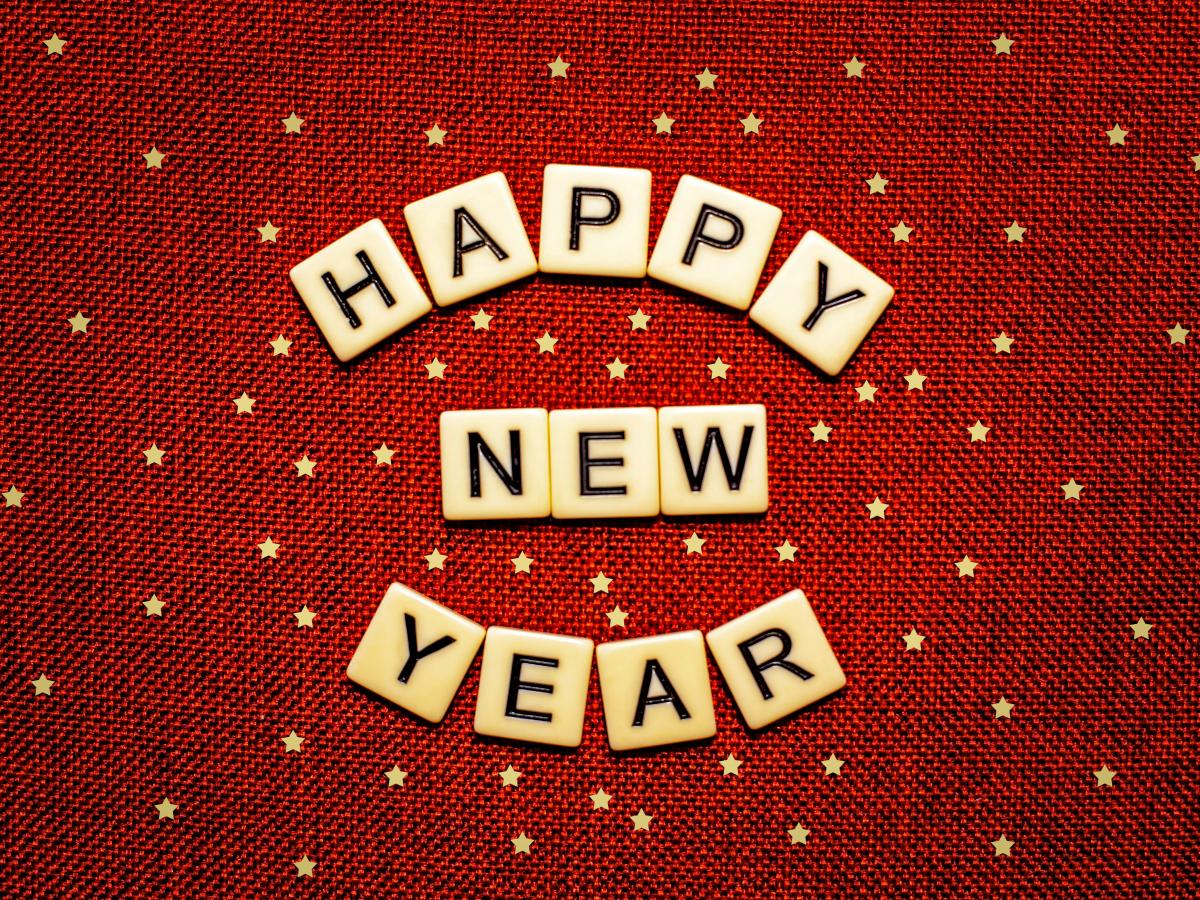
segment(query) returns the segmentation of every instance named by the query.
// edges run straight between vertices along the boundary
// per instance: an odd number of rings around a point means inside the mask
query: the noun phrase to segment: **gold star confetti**
[[[696,532],[693,532],[689,538],[683,540],[687,548],[685,555],[698,554],[703,554],[702,546],[706,543],[707,539],[700,538]]]
[[[142,154],[145,161],[146,169],[162,169],[162,163],[166,155],[160,152],[153,146],[149,152]]]
[[[63,55],[63,49],[67,41],[59,38],[55,32],[50,38],[42,41],[46,47],[48,56],[56,55],[59,56]]]
[[[1134,640],[1143,639],[1148,640],[1150,635],[1150,631],[1155,625],[1148,623],[1140,616],[1138,621],[1129,625],[1134,633]]]
[[[280,120],[285,128],[285,134],[301,134],[301,127],[305,124],[305,120],[301,118],[292,110],[288,117]]]
[[[991,429],[990,427],[983,425],[981,421],[977,419],[975,423],[967,429],[970,435],[970,442],[986,442],[987,436]]]
[[[553,62],[547,63],[551,73],[550,77],[567,78],[567,70],[571,64],[563,61],[561,55],[558,55]]]
[[[800,824],[796,824],[793,828],[786,830],[791,844],[806,844],[810,831],[804,828]]]
[[[997,55],[1011,55],[1011,48],[1014,42],[1008,38],[1006,34],[1002,32],[999,37],[990,41],[995,47],[994,53]]]
[[[297,870],[297,877],[313,877],[316,863],[305,854],[301,859],[293,862]]]
[[[719,761],[722,771],[722,776],[727,776],[731,775],[736,776],[740,775],[739,770],[744,761],[736,759],[731,752],[725,759]]]
[[[755,115],[752,110],[748,116],[739,120],[743,128],[743,134],[759,134],[761,125],[763,120]]]
[[[1200,154],[1190,157],[1190,161],[1194,164],[1194,171],[1200,171]]]
[[[529,854],[531,848],[535,841],[527,837],[523,830],[518,836],[510,839],[514,848],[514,854],[524,853]]]
[[[1109,140],[1109,146],[1116,145],[1125,145],[1125,139],[1129,132],[1121,128],[1120,124],[1114,124],[1113,128],[1105,132]]]
[[[639,330],[648,331],[648,325],[652,316],[645,314],[639,306],[635,314],[629,315],[625,317],[631,322],[631,330],[635,331]]]
[[[619,357],[614,357],[613,361],[605,366],[609,373],[611,379],[624,379],[626,370],[631,366],[622,362]]]
[[[865,381],[862,385],[855,388],[859,402],[874,402],[876,393],[878,388],[870,384],[869,381]]]
[[[790,544],[789,540],[786,539],[782,544],[774,548],[778,555],[778,562],[794,562],[796,553],[798,548]]]
[[[816,426],[809,427],[809,429],[813,436],[812,438],[813,442],[828,442],[833,428],[824,424],[823,420],[819,420]]]
[[[1000,335],[990,340],[994,343],[995,353],[1010,353],[1013,339],[1003,332]]]
[[[256,229],[260,235],[260,243],[270,242],[277,243],[277,236],[281,229],[273,225],[268,218],[264,226],[256,227]]]
[[[400,769],[398,765],[394,765],[390,770],[385,773],[389,788],[397,786],[403,787],[408,773]]]
[[[723,362],[724,361],[718,356],[714,363],[707,364],[710,374],[710,380],[723,379],[727,379],[727,373],[731,366]]]
[[[1084,486],[1077,483],[1075,479],[1071,478],[1068,482],[1060,486],[1064,493],[1064,499],[1073,500],[1077,501],[1081,499],[1081,492]]]
[[[14,507],[21,508],[23,499],[27,495],[14,485],[10,489],[3,493],[6,508]]]
[[[639,812],[635,815],[631,815],[630,818],[634,824],[634,831],[638,831],[642,830],[649,831],[651,821],[654,817],[645,813],[644,810],[639,808]]]
[[[280,334],[277,338],[269,342],[269,346],[271,346],[273,356],[289,356],[289,350],[293,342]]]
[[[910,242],[910,236],[914,229],[901,220],[897,225],[889,229],[893,236],[893,243],[906,242]]]
[[[448,366],[442,362],[436,357],[430,362],[423,365],[427,372],[427,379],[440,379],[444,380],[444,375]]]
[[[884,195],[889,179],[882,177],[878,169],[871,178],[864,180],[869,189],[869,195],[877,194]]]
[[[1107,765],[1103,765],[1100,770],[1095,771],[1092,773],[1097,780],[1097,787],[1114,787],[1114,778],[1116,773],[1108,768]]]
[[[29,682],[34,688],[34,696],[44,695],[51,696],[51,689],[57,683],[49,678],[43,672],[38,679]]]
[[[473,330],[490,330],[490,323],[494,318],[494,316],[487,314],[485,310],[481,307],[475,314],[470,317],[473,325]]]
[[[606,577],[601,570],[594,578],[589,579],[593,589],[593,593],[609,593],[609,589],[613,579]]]
[[[158,599],[156,594],[152,594],[150,598],[142,603],[145,609],[145,613],[146,617],[155,616],[162,617],[165,602]]]
[[[1184,328],[1177,322],[1174,328],[1165,331],[1169,335],[1170,341],[1170,345],[1186,345],[1187,336],[1191,333],[1188,329]]]
[[[655,134],[672,134],[672,127],[676,120],[668,116],[665,112],[661,112],[660,116],[651,120],[656,128]]]
[[[431,128],[423,132],[427,139],[427,146],[434,146],[432,145],[444,146],[444,142],[445,138],[449,133],[438,126],[436,122]]]
[[[251,398],[244,390],[241,395],[233,401],[237,410],[237,414],[253,414],[253,406],[256,400]]]
[[[444,566],[448,556],[442,553],[435,547],[430,554],[423,557],[427,563],[427,571],[435,569],[444,570]]]
[[[693,76],[699,81],[699,90],[715,90],[715,82],[718,76],[714,74],[706,67],[702,72]]]
[[[627,618],[629,614],[621,609],[618,604],[610,611],[606,613],[609,628],[624,628]]]
[[[923,390],[927,376],[923,375],[915,368],[909,375],[904,376],[908,390]]]
[[[886,511],[890,504],[884,503],[877,494],[873,502],[865,505],[869,513],[869,519],[884,519]]]
[[[297,470],[297,477],[313,477],[316,463],[307,456],[305,452],[301,459],[293,462],[293,464]]]
[[[977,566],[978,562],[971,560],[968,555],[964,555],[963,559],[955,564],[957,568],[959,577],[974,577],[974,573]]]
[[[911,628],[909,633],[902,637],[905,644],[906,651],[922,651],[922,642],[926,638],[917,632],[915,628]]]
[[[510,560],[514,567],[514,574],[519,573],[531,574],[531,568],[532,564],[535,560],[521,551],[518,556]]]
[[[535,339],[539,349],[539,354],[544,353],[556,353],[555,349],[558,339],[551,336],[547,330],[542,337]]]
[[[498,773],[502,781],[502,787],[517,787],[519,778],[523,774],[517,770],[516,771],[510,763],[506,769]]]
[[[297,628],[313,628],[316,613],[310,610],[305,603],[301,610],[293,613],[294,616],[297,620]]]
[[[1007,242],[1023,242],[1024,236],[1028,229],[1019,225],[1015,219],[1011,225],[1003,229],[1007,238]]]
[[[275,542],[268,536],[264,541],[256,545],[260,553],[260,559],[264,559],[268,558],[277,559],[277,552],[281,545]]]
[[[378,448],[371,451],[375,458],[377,466],[390,466],[392,463],[392,459],[396,451],[388,447],[384,441]]]
[[[176,810],[178,809],[178,805],[172,803],[167,797],[162,802],[153,806],[157,810],[159,820],[166,819],[174,819]]]
[[[1005,718],[1011,719],[1011,712],[1015,705],[1007,701],[1003,695],[997,702],[991,704],[994,711],[994,719]]]
[[[865,64],[859,60],[855,55],[852,59],[842,64],[846,71],[846,78],[861,78]]]
[[[602,809],[609,810],[609,801],[613,798],[601,788],[594,793],[588,796],[593,803],[593,810]]]
[[[158,448],[156,443],[152,443],[151,447],[142,451],[145,458],[145,466],[157,465],[161,466],[166,452]]]
[[[285,752],[299,752],[305,739],[297,734],[293,728],[289,734],[281,739],[285,746]]]
[[[67,320],[71,326],[71,334],[80,333],[86,334],[88,325],[92,320],[84,315],[80,310],[75,315]]]
[[[990,843],[995,849],[995,856],[1011,856],[1011,852],[1015,842],[1007,839],[1003,833],[999,839]]]
[[[838,758],[835,753],[831,753],[830,757],[821,761],[822,765],[825,770],[824,775],[831,776],[835,775],[840,777],[841,773],[841,769],[845,761]]]

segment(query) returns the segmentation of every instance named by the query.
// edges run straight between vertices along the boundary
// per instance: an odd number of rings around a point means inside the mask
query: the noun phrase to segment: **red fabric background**
[[[362,4],[322,12],[288,0],[211,9],[183,4],[27,5],[3,16],[3,381],[0,479],[27,492],[23,508],[0,510],[6,808],[0,879],[8,893],[536,895],[1162,894],[1195,891],[1197,758],[1195,346],[1169,346],[1164,329],[1197,322],[1197,11],[1154,2],[1111,13],[977,3],[705,4]],[[493,330],[472,332],[473,301],[434,313],[354,366],[336,364],[286,279],[289,266],[366,219],[381,216],[416,269],[403,204],[494,169],[506,171],[534,242],[545,162],[639,165],[653,170],[655,234],[678,176],[691,172],[780,205],[785,215],[764,279],[809,227],[818,229],[896,285],[895,303],[841,378],[823,379],[737,314],[658,285],[541,276],[484,300]],[[778,728],[748,734],[714,675],[719,733],[710,745],[620,757],[608,752],[594,679],[582,748],[568,754],[480,740],[471,731],[477,664],[444,725],[428,728],[347,683],[343,669],[387,584],[399,579],[479,621],[607,639],[716,625],[798,585],[808,593],[850,679],[844,693]],[[443,408],[762,402],[769,406],[773,504],[766,516],[743,519],[451,527],[440,518],[436,420]],[[631,614],[625,632],[609,631],[603,613],[615,602]],[[523,550],[536,559],[531,577],[514,576],[508,559]],[[633,333],[625,317],[639,306],[654,316],[648,333]],[[685,556],[681,540],[694,529],[708,539],[703,556]],[[315,479],[297,479],[292,462],[306,452],[318,462]],[[518,789],[502,789],[496,773],[511,763],[525,774]],[[450,365],[445,381],[428,381],[422,365],[436,355]],[[733,366],[727,381],[710,381],[705,365],[719,355]],[[269,535],[282,544],[278,560],[259,561],[255,545]],[[795,564],[779,564],[772,548],[787,538],[800,548]],[[539,355],[533,339],[547,329],[560,339],[556,355]],[[268,219],[282,228],[277,244],[260,244],[254,228]],[[878,170],[891,180],[885,196],[870,196],[863,181]],[[383,773],[395,763],[410,773],[406,787],[388,789]],[[906,652],[900,637],[914,626],[927,637],[922,652]],[[536,840],[531,855],[514,855],[508,839],[523,831]],[[841,777],[825,777],[819,761],[833,752],[846,761]],[[719,75],[715,92],[699,91],[693,75],[706,66]],[[281,332],[295,342],[288,357],[273,357],[267,342]],[[1085,485],[1081,502],[1065,502],[1059,485],[1073,477]],[[1023,243],[1007,243],[1001,229],[1015,219],[1030,229]],[[293,614],[304,602],[318,614],[314,629],[298,629]],[[996,720],[989,705],[1004,695],[1015,704],[1012,720]],[[152,806],[167,797],[180,806],[174,821],[159,821]],[[989,339],[1004,331],[1016,339],[1011,355],[996,355]],[[616,580],[607,598],[586,582],[601,569]],[[390,469],[370,455],[382,440],[399,450]],[[741,777],[721,777],[718,758],[744,758]],[[996,55],[989,41],[1004,30],[1015,42],[1011,56]],[[902,219],[915,229],[910,243],[894,243],[888,229]],[[613,382],[602,365],[618,354],[632,368]],[[877,494],[892,506],[881,523],[863,509]],[[78,309],[94,319],[85,337],[65,324]],[[162,620],[143,615],[151,592],[168,602]],[[450,555],[444,572],[425,569],[434,544]],[[829,445],[809,439],[818,418],[835,427]],[[613,809],[593,812],[587,795],[604,786]],[[649,120],[665,109],[675,134],[656,136]],[[930,378],[923,393],[904,389],[914,365]],[[45,671],[54,694],[36,698],[28,682]],[[762,134],[743,137],[739,117],[762,116]],[[430,148],[421,132],[437,121],[450,135]],[[985,444],[968,442],[976,418],[994,428]],[[1142,615],[1156,628],[1136,643],[1128,625]],[[168,452],[161,468],[143,464],[151,441]],[[559,52],[572,65],[564,81],[545,67]],[[294,110],[308,123],[287,136],[279,120]],[[875,404],[857,402],[854,385],[879,385]],[[167,155],[161,172],[142,163],[152,144]],[[52,31],[68,41],[62,58],[44,53]],[[631,831],[639,807],[655,816],[650,832]],[[234,414],[242,390],[258,400],[252,416]],[[980,567],[960,580],[953,563],[967,553]],[[790,846],[785,829],[811,828],[807,846]],[[1118,772],[1112,790],[1095,786],[1101,764]],[[1001,832],[1016,842],[1011,858],[993,856]],[[280,739],[294,728],[307,742],[286,754]],[[317,862],[313,879],[295,876],[302,853]],[[852,54],[867,63],[861,80],[844,77]],[[1130,131],[1125,146],[1107,146],[1115,122]]]

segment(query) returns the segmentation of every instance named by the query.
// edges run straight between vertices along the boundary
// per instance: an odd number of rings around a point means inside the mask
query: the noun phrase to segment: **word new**
[[[749,308],[783,214],[779,207],[686,174],[680,178],[652,252],[648,252],[652,173],[643,169],[549,164],[544,171],[539,249],[536,259],[506,177],[497,171],[406,205],[404,216],[434,301],[440,306],[451,305],[539,272],[635,278],[649,276],[740,310]],[[381,221],[375,218],[325,247],[291,269],[291,279],[336,357],[348,361],[430,312],[433,305]],[[776,273],[751,310],[749,318],[831,376],[839,373],[891,300],[894,290],[875,274],[815,231],[808,231]]]
[[[627,517],[765,512],[768,502],[766,411],[762,404],[562,410],[506,409],[443,412],[440,419],[441,466],[443,513],[447,520],[537,518],[551,516],[561,519]]]
[[[482,643],[483,651],[473,728],[480,735],[573,748],[581,745],[594,649],[609,745],[615,752],[712,738],[716,729],[706,643],[744,721],[751,729],[760,729],[844,687],[845,677],[803,591],[795,590],[704,634],[697,630],[603,643],[596,648],[590,639],[493,626],[487,629],[397,582],[385,594],[348,666],[347,675],[353,681],[429,722],[442,722]]]

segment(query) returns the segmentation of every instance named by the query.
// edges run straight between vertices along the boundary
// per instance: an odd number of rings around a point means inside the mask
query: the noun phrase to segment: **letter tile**
[[[552,516],[562,519],[655,516],[659,510],[657,410],[651,407],[633,408],[558,410],[550,411],[551,475]]]
[[[545,272],[638,278],[646,275],[651,194],[651,172],[644,169],[552,164],[545,167],[543,189],[539,254],[539,268]]]
[[[710,738],[716,730],[708,664],[702,632],[695,630],[605,643],[595,648],[609,744],[614,752]]]
[[[844,674],[803,592],[794,590],[708,632],[707,642],[728,687],[748,726],[753,729],[761,728],[842,688],[845,684]]]
[[[502,172],[494,172],[408,204],[403,212],[435,301],[440,306],[447,306],[537,272],[537,264],[518,210],[506,178]]]
[[[808,231],[765,289],[750,313],[750,319],[806,358],[822,371],[830,375],[838,375],[893,297],[893,288],[859,262],[815,231]]]
[[[662,407],[658,413],[661,509],[665,515],[760,513],[768,508],[766,408],[759,404]]]
[[[290,278],[335,356],[343,362],[349,361],[429,312],[432,305],[380,219],[372,219],[307,258],[291,269]]]
[[[594,643],[584,638],[533,632],[495,626],[488,629],[484,649],[474,726],[476,733],[490,736],[567,747],[576,747],[581,743]]]
[[[444,411],[440,418],[441,468],[443,516],[448,520],[517,519],[548,517],[551,511],[548,411],[544,409],[522,409]]]
[[[648,274],[652,277],[741,310],[749,307],[781,219],[781,209],[770,204],[692,176],[684,175],[680,179],[649,262]]]
[[[350,680],[431,722],[440,722],[444,717],[484,638],[484,628],[400,583],[393,583],[383,597],[347,668],[347,675]]]

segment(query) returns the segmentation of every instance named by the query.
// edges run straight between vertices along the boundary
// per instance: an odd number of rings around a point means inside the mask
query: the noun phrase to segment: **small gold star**
[[[1006,839],[1003,833],[998,840],[991,843],[995,850],[995,856],[1011,856],[1011,852],[1015,842]]]
[[[981,421],[977,419],[976,423],[967,429],[970,435],[970,442],[986,442],[987,436],[991,429],[990,427],[983,425]]]
[[[882,177],[878,169],[871,178],[864,180],[869,188],[869,194],[885,194],[886,187],[889,182],[889,179]]]
[[[889,507],[889,504],[883,502],[877,495],[872,503],[866,504],[869,514],[869,519],[884,519],[886,511]]]
[[[795,555],[798,548],[790,544],[789,540],[786,539],[782,544],[774,548],[778,555],[778,562],[788,561],[795,562]]]
[[[313,628],[316,613],[310,610],[305,603],[300,611],[292,613],[297,620],[297,628]]]
[[[609,588],[613,579],[606,577],[601,570],[596,577],[589,579],[593,589],[593,593],[609,593]]]
[[[696,532],[693,532],[689,538],[683,540],[687,548],[685,555],[698,554],[703,554],[702,546],[707,542],[707,539],[700,538]]]
[[[297,468],[297,477],[313,477],[316,463],[307,456],[305,452],[301,459],[292,463]]]
[[[994,711],[994,719],[1005,718],[1011,719],[1011,711],[1015,706],[1007,700],[1003,695],[998,702],[991,704]]]
[[[651,120],[655,126],[656,130],[655,134],[672,134],[672,127],[676,120],[667,116],[666,112],[661,112],[660,116]]]
[[[1003,332],[999,336],[992,339],[991,340],[994,345],[996,353],[1010,353],[1013,339]]]
[[[923,375],[915,368],[909,375],[904,376],[909,390],[923,390],[927,376]]]
[[[717,357],[716,361],[706,365],[710,372],[710,380],[723,379],[727,379],[727,373],[731,366],[723,362],[721,358]]]
[[[1097,781],[1097,787],[1114,787],[1114,778],[1116,773],[1108,768],[1107,765],[1103,765],[1100,770],[1094,771],[1093,774]]]
[[[282,546],[275,542],[268,536],[264,541],[256,545],[260,552],[260,559],[264,559],[268,558],[277,559],[277,550]]]
[[[158,599],[156,595],[152,594],[150,599],[142,602],[142,604],[145,608],[145,615],[148,617],[153,616],[162,617],[165,602]]]
[[[1011,48],[1014,42],[1008,38],[1006,34],[1002,32],[999,37],[991,41],[995,48],[994,53],[998,55],[1002,54],[1011,55]]]
[[[792,844],[806,844],[810,831],[804,828],[800,824],[796,824],[793,828],[786,830]]]
[[[165,451],[159,449],[156,443],[152,443],[151,447],[145,450],[141,451],[145,457],[145,466],[156,465],[162,466],[162,461],[165,455]]]
[[[1084,486],[1077,483],[1073,477],[1069,482],[1060,486],[1064,493],[1064,499],[1073,500],[1081,500],[1081,492]]]
[[[1007,242],[1023,242],[1024,236],[1028,229],[1019,225],[1015,219],[1011,225],[1003,229],[1007,238]]]
[[[48,56],[54,55],[63,56],[63,49],[67,41],[59,38],[55,32],[50,39],[43,40],[42,42],[46,47]]]
[[[1138,621],[1129,625],[1134,633],[1134,640],[1143,639],[1148,640],[1150,635],[1150,631],[1155,625],[1148,623],[1140,616]]]
[[[763,120],[755,115],[752,110],[748,116],[739,120],[744,130],[742,134],[759,134],[761,125]]]
[[[739,769],[744,761],[736,759],[731,752],[725,759],[718,761],[722,769],[722,775],[725,776],[731,775],[736,776],[740,775]]]
[[[593,810],[600,809],[609,810],[609,802],[612,798],[601,788],[589,796],[593,803]]]
[[[634,824],[634,831],[644,830],[649,831],[650,823],[654,817],[645,813],[644,810],[639,808],[638,814],[629,816]]]
[[[269,342],[273,352],[273,356],[285,355],[289,355],[289,349],[293,342],[280,334],[277,338]]]
[[[1129,132],[1121,128],[1120,124],[1116,124],[1109,130],[1105,133],[1109,140],[1109,146],[1116,145],[1125,145],[1125,138]]]
[[[473,330],[490,330],[490,323],[495,316],[487,314],[485,310],[481,307],[475,314],[470,317],[473,324]]]
[[[906,225],[902,219],[897,225],[890,228],[889,231],[893,234],[893,243],[904,242],[910,242],[910,236],[914,229]]]
[[[302,744],[304,743],[305,739],[297,734],[293,728],[289,734],[281,739],[285,745],[285,752],[299,752]]]
[[[233,401],[237,409],[237,414],[253,414],[253,406],[256,401],[243,391],[241,395]]]
[[[157,810],[159,820],[166,819],[174,819],[176,810],[178,809],[178,805],[172,803],[167,797],[162,802],[153,806]]]
[[[635,331],[638,330],[648,331],[648,325],[652,316],[645,314],[639,306],[635,314],[628,315],[626,318],[631,322],[631,330]]]
[[[555,349],[558,339],[551,336],[547,330],[542,337],[535,339],[539,349],[539,354],[544,353],[555,353]]]
[[[828,442],[833,428],[824,424],[823,420],[819,420],[816,426],[809,427],[809,429],[813,436],[813,442]]]
[[[276,243],[278,234],[282,229],[272,225],[269,218],[264,225],[256,228],[260,235],[260,243],[269,242]]]
[[[514,854],[524,853],[529,855],[531,846],[536,842],[532,839],[528,838],[523,831],[516,837],[510,839],[514,848]]]
[[[80,310],[75,315],[67,320],[71,326],[71,334],[80,333],[86,334],[88,325],[92,320],[84,315]]]
[[[563,61],[561,55],[558,55],[553,62],[547,63],[547,65],[550,69],[551,73],[550,78],[560,77],[565,79],[567,76],[567,70],[571,64]]]
[[[297,870],[297,877],[313,877],[315,867],[316,863],[305,854],[300,860],[292,862]]]
[[[23,499],[26,495],[25,492],[20,491],[14,484],[9,490],[3,493],[6,508],[14,507],[21,508]]]
[[[865,381],[862,385],[855,388],[859,402],[874,402],[876,393],[878,389],[877,387],[870,385],[869,381]]]
[[[908,634],[903,636],[906,651],[922,651],[922,643],[925,637],[917,632],[913,627]]]
[[[149,152],[142,154],[146,164],[146,169],[162,169],[162,163],[166,155],[160,152],[153,146]]]
[[[502,780],[502,786],[507,787],[517,787],[519,778],[521,777],[522,773],[515,769],[509,764],[506,769],[498,773]]]
[[[608,619],[608,624],[610,628],[624,628],[628,613],[620,609],[619,605],[615,605],[613,609],[605,614]]]
[[[388,787],[403,786],[408,773],[400,769],[398,765],[394,765],[390,770],[385,773],[388,783]]]
[[[699,90],[715,90],[715,82],[718,76],[714,74],[706,67],[702,72],[694,76],[699,81]]]
[[[614,357],[613,361],[605,366],[608,370],[611,379],[624,379],[626,370],[629,368],[629,365],[622,362],[618,357]]]
[[[298,116],[293,110],[288,117],[280,120],[285,127],[285,134],[289,134],[293,133],[297,134],[301,134],[301,127],[306,121]]]
[[[853,56],[851,60],[842,64],[846,71],[846,77],[849,78],[853,77],[861,79],[865,63],[858,60],[857,56]]]
[[[836,753],[831,753],[830,757],[822,761],[826,776],[830,776],[835,775],[840,777],[841,773],[841,769],[845,761],[837,758]]]
[[[1174,328],[1165,331],[1169,336],[1171,345],[1179,344],[1185,346],[1187,337],[1190,333],[1188,329],[1184,328],[1177,322]]]
[[[396,451],[388,447],[384,441],[378,448],[371,451],[376,458],[377,466],[381,466],[385,465],[390,466],[392,463],[392,459]]]
[[[44,671],[39,678],[30,682],[35,687],[35,696],[43,695],[47,696],[51,696],[51,688],[57,683],[48,678]]]
[[[973,561],[966,554],[963,559],[955,564],[957,568],[959,577],[974,577],[974,572],[979,562]]]
[[[448,366],[435,357],[430,363],[423,364],[427,371],[427,379],[444,379],[444,374]]]
[[[1194,166],[1194,171],[1200,171],[1200,154],[1189,157]]]
[[[435,145],[444,146],[445,137],[448,135],[448,131],[442,130],[436,122],[431,128],[423,132],[427,139],[427,146],[431,146]]]
[[[427,563],[427,571],[435,569],[444,570],[444,565],[449,556],[442,553],[435,547],[430,554],[423,557]]]
[[[531,574],[531,566],[535,559],[528,557],[522,550],[518,556],[510,560],[514,567],[514,574],[519,573]]]

